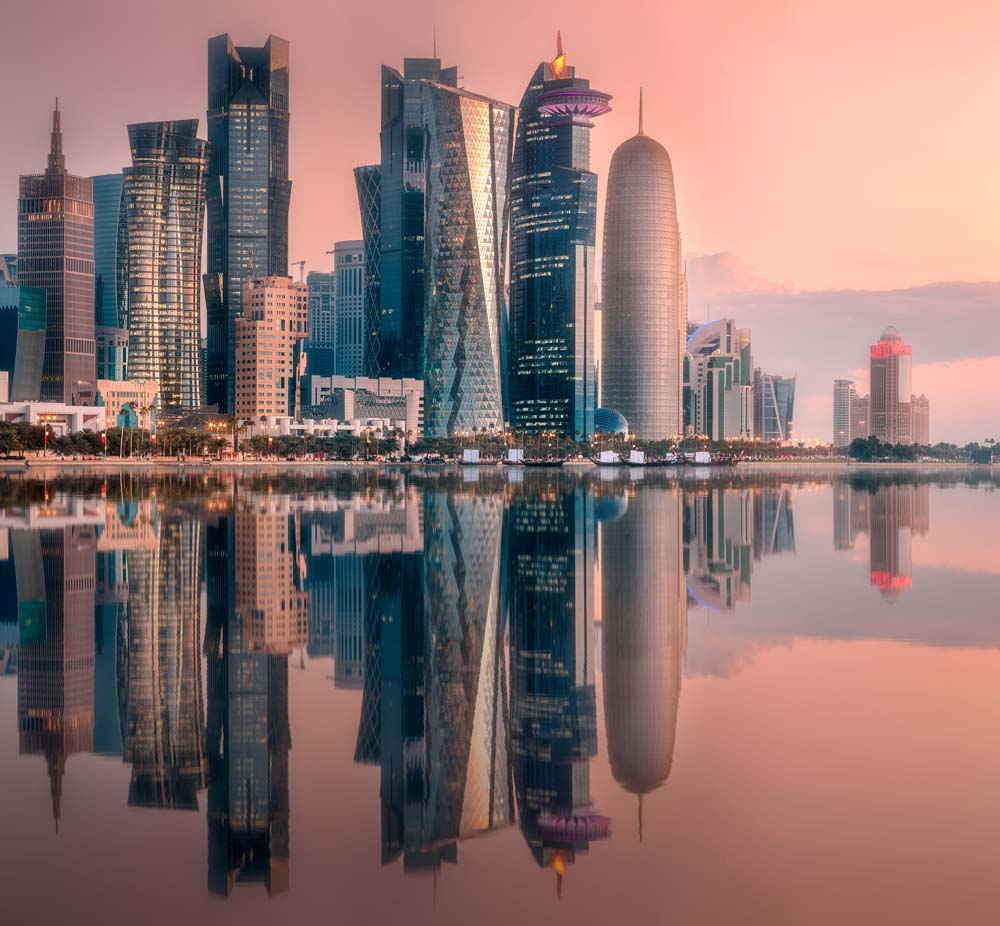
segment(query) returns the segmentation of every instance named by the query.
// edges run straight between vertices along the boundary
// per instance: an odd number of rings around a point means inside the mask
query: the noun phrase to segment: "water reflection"
[[[45,758],[54,824],[58,828],[68,759],[81,752],[121,758],[131,770],[124,804],[131,807],[207,814],[207,890],[228,897],[240,883],[260,881],[272,895],[291,887],[289,662],[332,660],[331,684],[357,699],[356,738],[342,746],[359,766],[377,767],[378,791],[360,797],[380,835],[381,863],[416,875],[456,863],[469,840],[504,831],[514,834],[559,893],[582,854],[620,839],[644,840],[644,803],[669,781],[676,756],[690,613],[730,612],[749,606],[753,574],[770,557],[796,553],[795,504],[818,492],[832,492],[834,548],[846,552],[868,537],[867,581],[891,602],[913,583],[913,538],[930,530],[931,484],[914,479],[728,478],[708,482],[630,473],[569,478],[540,472],[423,475],[367,474],[307,483],[280,474],[252,479],[208,477],[6,486],[0,525],[0,676],[17,674],[18,752]],[[613,817],[591,774],[603,740],[611,777],[634,809]]]

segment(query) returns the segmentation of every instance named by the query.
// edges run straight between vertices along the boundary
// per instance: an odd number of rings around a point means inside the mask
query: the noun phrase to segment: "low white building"
[[[56,436],[84,431],[99,432],[105,430],[105,408],[101,406],[84,406],[45,402],[25,402],[9,403],[0,404],[0,421],[48,426],[51,435]]]

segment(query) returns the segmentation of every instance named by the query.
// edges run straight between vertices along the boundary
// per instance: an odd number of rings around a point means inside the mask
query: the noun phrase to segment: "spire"
[[[640,845],[643,841],[643,796],[640,792],[638,796],[638,832]]]
[[[437,57],[436,29],[436,21],[433,25],[433,52],[432,56],[435,60]]]
[[[58,96],[56,97],[52,128],[50,139],[50,151],[48,161],[47,173],[65,174],[65,160],[62,150],[62,136]]]
[[[643,90],[640,86],[639,97],[639,107],[638,130],[637,135],[641,136],[644,135],[643,124]]]
[[[563,49],[561,37],[561,31],[557,31],[557,57],[547,65],[551,79],[561,79],[564,77],[572,77],[573,73],[567,64],[567,57]]]

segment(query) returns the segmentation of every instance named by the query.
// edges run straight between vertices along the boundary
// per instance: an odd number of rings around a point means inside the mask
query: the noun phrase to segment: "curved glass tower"
[[[613,156],[609,172],[604,231],[603,286],[602,405],[616,409],[627,419],[634,433],[645,439],[662,440],[682,433],[682,362],[686,328],[686,300],[672,166],[665,147],[643,133],[641,96],[638,133],[618,147]]]
[[[154,380],[159,383],[161,400],[168,407],[200,407],[201,403],[200,305],[200,275],[206,176],[209,162],[209,144],[196,137],[198,120],[133,124],[128,127],[133,166],[125,169],[124,190],[128,231],[129,294],[128,299],[129,375],[137,381]]]
[[[609,111],[608,95],[591,89],[588,80],[576,78],[558,39],[557,58],[539,65],[520,103],[512,176],[509,387],[509,418],[514,429],[530,431],[554,430],[579,441],[593,437],[596,399],[595,322],[597,176],[590,171],[590,120]]]
[[[503,429],[502,365],[505,317],[504,269],[515,108],[478,95],[426,80],[421,85],[425,137],[426,261],[424,330],[425,434],[434,437],[481,429]],[[382,298],[385,305],[387,267],[383,224]],[[383,185],[383,221],[386,216]]]

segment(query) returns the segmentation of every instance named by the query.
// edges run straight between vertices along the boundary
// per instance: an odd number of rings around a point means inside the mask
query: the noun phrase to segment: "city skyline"
[[[796,327],[806,330],[819,316],[822,299],[837,301],[843,311],[879,290],[901,289],[936,280],[978,280],[996,277],[986,256],[996,250],[981,220],[950,225],[952,232],[980,235],[962,249],[950,233],[948,247],[938,247],[938,227],[926,222],[901,234],[888,234],[881,211],[870,224],[884,232],[875,240],[855,215],[852,241],[830,249],[816,224],[832,190],[813,185],[792,217],[803,221],[811,234],[793,236],[784,223],[765,220],[746,206],[747,190],[716,203],[707,182],[750,187],[776,178],[765,163],[759,133],[752,135],[749,158],[740,171],[719,169],[719,154],[698,158],[693,130],[705,128],[706,114],[689,111],[699,103],[720,108],[718,132],[733,132],[746,125],[747,114],[733,112],[738,103],[759,116],[769,97],[742,87],[738,98],[716,86],[691,100],[675,101],[665,88],[682,78],[673,68],[692,67],[683,84],[697,87],[705,72],[684,49],[678,49],[678,63],[643,75],[632,62],[653,36],[669,37],[665,22],[652,18],[649,37],[613,23],[600,34],[586,21],[555,8],[542,17],[533,33],[533,49],[498,56],[495,65],[472,53],[470,18],[477,14],[460,12],[437,24],[438,48],[444,58],[461,62],[465,85],[500,99],[517,99],[525,67],[548,54],[555,31],[560,28],[575,60],[594,61],[587,76],[619,100],[595,141],[593,170],[605,179],[609,154],[634,123],[634,93],[640,82],[646,86],[646,122],[677,160],[678,209],[685,234],[688,263],[717,264],[727,254],[736,254],[756,273],[723,276],[722,301],[750,297],[767,304],[752,310],[770,316],[791,302],[811,306]],[[259,41],[269,30],[290,40],[296,77],[296,119],[292,120],[290,176],[297,185],[290,225],[290,258],[307,258],[309,269],[327,269],[322,254],[334,240],[360,236],[352,166],[372,162],[377,152],[377,116],[372,101],[377,97],[378,63],[421,53],[421,28],[374,30],[378,41],[359,43],[338,59],[338,109],[362,129],[334,139],[329,149],[313,144],[312,137],[328,139],[336,117],[318,118],[322,53],[294,7],[273,18],[252,8],[236,16],[211,15],[199,39],[166,33],[163,52],[155,45],[151,53],[191,63],[180,80],[154,90],[142,104],[110,97],[101,113],[93,115],[80,96],[65,98],[66,124],[73,124],[72,165],[80,175],[99,175],[127,161],[125,124],[164,114],[202,114],[204,103],[204,39],[227,28],[237,41]],[[935,399],[937,438],[961,442],[982,438],[983,418],[966,399],[996,374],[1000,358],[987,352],[989,338],[961,343],[956,333],[926,347],[905,314],[917,310],[904,305],[901,313],[881,311],[876,327],[894,323],[908,331],[925,360],[914,372],[914,389]],[[797,335],[768,337],[756,319],[740,309],[723,309],[754,329],[762,366],[799,374],[796,419],[797,437],[822,437],[829,431],[829,380],[854,374],[846,341],[839,339],[828,353],[840,366],[830,375],[800,369]],[[45,103],[63,83],[73,89],[61,61],[11,102],[10,120],[17,128],[11,146],[0,155],[0,191],[38,160],[33,128],[42,124]],[[909,199],[883,175],[881,161],[851,156],[834,185],[842,194],[848,181],[869,194],[876,179],[884,185],[875,198],[881,205],[895,201],[899,215],[912,214],[916,177],[905,171]],[[931,332],[958,323],[960,333],[972,328],[972,319],[983,319],[982,291],[955,285],[949,302],[928,297],[923,315]],[[717,316],[718,272],[706,285],[691,281],[690,317]],[[709,39],[714,25],[731,44],[743,23],[738,13],[721,25],[708,14],[685,13],[695,34]],[[816,14],[786,15],[773,11],[764,19],[781,34],[808,32]],[[822,96],[833,92],[798,55],[784,54],[773,70],[785,75],[792,62],[804,68],[805,86]],[[893,146],[920,128],[905,115],[915,103],[892,93],[902,109]],[[952,196],[935,188],[933,210],[959,209],[964,200],[960,190]],[[786,204],[814,152],[806,145],[804,163],[783,179],[791,186],[777,200]],[[860,39],[865,62],[876,68],[878,27]],[[841,11],[824,24],[840,35],[852,24],[850,15]],[[143,71],[131,52],[115,66],[124,73]],[[0,241],[10,238],[11,214],[0,215]],[[921,31],[906,40],[915,49],[932,40]],[[874,25],[884,28],[891,2],[880,6]],[[961,174],[961,190],[977,176],[977,163]],[[862,212],[872,207],[857,195],[842,197]],[[994,309],[1000,296],[1000,286],[993,286],[984,298]],[[780,98],[793,92],[770,81],[766,90]],[[318,180],[316,147],[323,149],[324,176]],[[867,109],[855,117],[859,127],[875,117]],[[501,23],[497,33],[501,44],[513,40]],[[775,236],[785,236],[781,247],[763,247],[759,242],[774,242]],[[945,151],[935,151],[936,164],[943,169]],[[916,235],[923,251],[904,244]],[[735,49],[733,61],[744,59],[746,49]],[[805,88],[792,94],[801,108]],[[978,206],[972,218],[991,213]],[[834,204],[835,218],[847,207]],[[984,322],[995,327],[995,313]],[[966,132],[981,130],[962,123]],[[16,57],[20,49],[3,49]],[[852,118],[837,111],[839,121]],[[863,254],[858,239],[868,242]],[[21,13],[29,21],[36,12]]]

